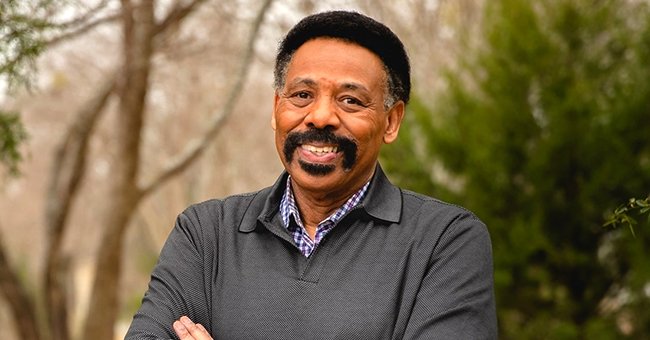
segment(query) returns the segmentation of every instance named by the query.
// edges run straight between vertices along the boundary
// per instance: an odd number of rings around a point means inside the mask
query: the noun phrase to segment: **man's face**
[[[387,111],[384,107],[386,92],[386,74],[381,60],[373,53],[358,45],[330,38],[317,38],[302,45],[295,53],[288,67],[284,87],[275,96],[272,124],[275,131],[276,148],[285,167],[292,177],[294,185],[309,191],[345,195],[358,188],[372,176],[381,145],[395,140],[404,111],[404,104],[400,101]]]

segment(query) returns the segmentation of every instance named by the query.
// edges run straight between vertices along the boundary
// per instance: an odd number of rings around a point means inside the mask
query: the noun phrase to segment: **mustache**
[[[285,158],[288,163],[292,163],[294,152],[300,145],[310,143],[319,143],[336,145],[338,152],[343,152],[343,165],[344,169],[351,169],[356,160],[357,150],[357,143],[353,140],[347,137],[339,136],[335,134],[329,129],[317,129],[313,128],[303,132],[292,132],[288,134],[284,144],[283,151]]]

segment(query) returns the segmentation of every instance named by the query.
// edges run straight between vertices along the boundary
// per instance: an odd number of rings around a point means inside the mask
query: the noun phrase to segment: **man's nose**
[[[311,107],[305,118],[305,124],[310,127],[321,129],[329,128],[334,129],[339,126],[340,122],[336,106],[331,96],[322,96],[315,101]]]

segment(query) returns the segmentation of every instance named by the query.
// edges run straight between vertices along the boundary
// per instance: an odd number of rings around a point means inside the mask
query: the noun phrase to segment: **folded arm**
[[[140,308],[134,317],[126,337],[127,340],[161,339],[171,339],[176,338],[176,329],[172,325],[184,315],[203,325],[210,325],[209,310],[209,299],[206,293],[207,289],[205,279],[203,253],[203,237],[196,221],[191,213],[185,212],[179,216],[174,227],[161,252],[158,262],[153,271],[148,290],[145,294]]]

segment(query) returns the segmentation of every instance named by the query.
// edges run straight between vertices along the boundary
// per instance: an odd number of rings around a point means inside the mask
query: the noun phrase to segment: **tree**
[[[94,21],[93,15],[105,5],[106,1],[102,1],[97,7],[89,9],[82,15],[71,20],[65,21],[56,20],[57,15],[63,6],[64,0],[36,0],[28,2],[13,0],[8,0],[0,3],[0,77],[1,91],[13,92],[19,87],[24,86],[30,89],[35,68],[35,61],[46,48],[110,19],[110,15]],[[0,154],[0,163],[4,164],[12,175],[16,175],[21,157],[18,147],[26,138],[26,133],[18,113],[10,112],[0,109]]]
[[[650,92],[650,16],[647,3],[614,0],[582,1],[559,0],[540,3],[521,0],[500,0],[487,3],[482,23],[485,36],[482,44],[469,46],[459,57],[458,68],[444,74],[448,87],[435,98],[435,108],[429,109],[415,101],[406,118],[417,124],[401,136],[398,145],[383,154],[388,171],[417,185],[425,185],[438,196],[464,205],[477,213],[489,226],[493,241],[498,311],[502,338],[614,338],[623,335],[638,337],[648,333],[648,297],[643,294],[643,287],[650,279],[645,259],[648,255],[649,233],[640,231],[636,238],[602,229],[605,211],[611,211],[621,202],[645,192],[650,186]],[[392,163],[397,148],[418,150],[408,162]],[[633,297],[630,303],[620,300],[622,291]]]
[[[218,133],[227,117],[231,114],[249,70],[254,51],[254,44],[266,12],[271,4],[270,0],[263,2],[254,16],[242,56],[223,108],[211,114],[211,120],[202,135],[187,144],[186,148],[164,168],[151,178],[141,178],[142,157],[140,153],[143,130],[146,124],[147,100],[153,58],[157,50],[164,48],[173,32],[179,30],[183,21],[206,1],[200,0],[176,1],[170,4],[160,20],[153,14],[158,5],[155,1],[121,0],[118,13],[111,12],[106,1],[101,1],[91,14],[81,16],[75,29],[48,40],[49,45],[80,34],[102,23],[120,22],[122,34],[121,66],[97,87],[95,92],[77,112],[56,148],[51,171],[46,205],[45,222],[48,235],[45,270],[43,282],[44,299],[43,303],[47,327],[39,334],[38,319],[31,296],[27,295],[20,301],[13,303],[16,299],[8,299],[23,339],[40,339],[46,334],[48,339],[67,339],[71,337],[68,318],[69,300],[65,278],[67,277],[67,259],[62,250],[64,237],[69,225],[69,219],[80,184],[86,175],[90,141],[94,134],[101,115],[112,97],[119,103],[116,116],[113,121],[117,138],[107,148],[113,151],[117,160],[111,164],[112,180],[105,198],[105,208],[98,222],[103,233],[103,241],[97,255],[97,269],[92,290],[91,308],[81,335],[82,338],[111,339],[119,305],[118,284],[121,272],[122,249],[125,232],[139,204],[170,179],[179,174],[199,158]],[[1,288],[5,296],[11,296],[15,288],[24,291],[4,256],[0,256]],[[19,321],[26,319],[31,321],[27,324]]]
[[[0,3],[0,82],[13,88],[18,84],[28,83],[29,73],[34,59],[40,54],[43,45],[39,39],[38,34],[50,27],[47,21],[37,17],[29,17],[25,15],[25,10],[16,0],[11,0]],[[0,161],[8,170],[10,174],[18,174],[18,163],[22,157],[18,149],[20,144],[26,137],[26,133],[17,113],[13,112],[6,112],[0,108]],[[44,1],[40,7],[47,7],[52,1]]]
[[[0,2],[0,83],[7,86],[9,91],[13,91],[20,86],[30,87],[36,58],[42,53],[46,45],[55,43],[47,40],[51,35],[67,31],[76,32],[91,27],[94,23],[88,24],[88,20],[96,9],[90,10],[83,16],[67,22],[58,22],[49,18],[55,15],[61,4],[58,0],[39,0],[28,3],[11,0]],[[34,301],[13,270],[5,254],[3,239],[0,236],[0,288],[12,311],[21,339],[37,339],[41,338]],[[18,113],[0,110],[0,160],[8,169],[10,174],[14,175],[18,174],[18,162],[22,159],[18,148],[27,136]],[[66,34],[60,34],[56,39],[63,40]]]

